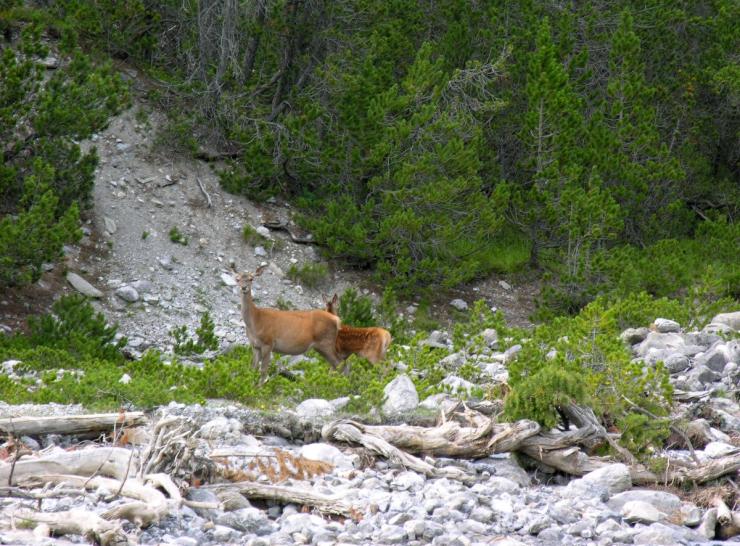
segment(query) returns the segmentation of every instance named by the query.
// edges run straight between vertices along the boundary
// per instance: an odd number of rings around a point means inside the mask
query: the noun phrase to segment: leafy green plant
[[[188,242],[188,238],[180,231],[178,227],[175,226],[170,229],[169,233],[169,237],[172,242],[178,244],[185,246],[187,246]]]
[[[146,240],[149,236],[150,235],[149,231],[145,230],[144,230],[141,235],[141,239],[144,240]]]
[[[338,314],[344,323],[357,327],[365,327],[377,325],[377,322],[373,310],[372,300],[367,296],[360,295],[355,288],[348,288],[342,294],[339,299]]]
[[[214,332],[214,323],[208,310],[201,316],[200,325],[195,329],[196,339],[191,338],[185,325],[171,329],[170,334],[174,340],[174,344],[173,349],[176,354],[184,355],[191,354],[201,354],[208,350],[216,350],[218,347],[218,339]]]
[[[295,264],[291,265],[287,273],[288,278],[309,288],[315,289],[322,285],[326,281],[329,274],[328,268],[324,263],[307,263],[299,267]]]

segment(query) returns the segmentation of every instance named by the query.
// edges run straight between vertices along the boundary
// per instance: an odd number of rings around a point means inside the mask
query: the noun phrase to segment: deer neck
[[[241,287],[241,294],[242,316],[246,326],[249,330],[253,327],[256,314],[257,308],[253,301],[251,289],[251,283],[246,287]]]

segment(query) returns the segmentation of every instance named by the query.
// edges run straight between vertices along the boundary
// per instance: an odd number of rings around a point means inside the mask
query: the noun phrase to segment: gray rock
[[[174,268],[174,265],[173,260],[171,256],[165,256],[157,259],[158,262],[163,269],[170,271]]]
[[[256,508],[250,507],[220,514],[214,522],[240,531],[250,533],[255,533],[259,535],[267,534],[273,530],[273,525],[264,512]]]
[[[579,479],[571,481],[565,489],[564,494],[573,497],[577,497],[595,492],[603,491],[610,496],[629,490],[632,486],[631,477],[627,466],[620,463],[616,463],[591,472]]]
[[[518,493],[520,489],[520,484],[507,478],[499,476],[492,476],[487,482],[487,487],[495,494],[499,494],[504,492],[514,494]]]
[[[254,255],[258,257],[265,257],[268,255],[264,247],[262,246],[256,246],[254,249]]]
[[[494,514],[492,510],[487,507],[483,506],[478,506],[474,508],[470,515],[471,519],[478,521],[485,524],[492,522],[494,518]]]
[[[442,384],[449,387],[450,391],[454,394],[459,393],[464,393],[469,394],[475,386],[473,383],[455,375],[450,375],[446,376],[442,381]]]
[[[12,375],[14,372],[14,367],[23,362],[19,360],[7,360],[1,363],[0,367],[3,373],[7,375]]]
[[[468,309],[468,305],[464,300],[457,298],[458,299],[453,299],[450,303],[451,306],[460,311],[464,311]]]
[[[736,331],[730,326],[726,324],[720,323],[711,323],[702,328],[702,333],[709,335],[713,335],[718,337],[722,335],[727,335],[731,334]]]
[[[79,275],[73,272],[67,272],[66,278],[70,285],[83,295],[94,298],[102,298],[104,294]]]
[[[391,488],[398,491],[420,491],[424,486],[426,481],[424,477],[415,472],[409,471],[405,471],[394,477],[390,484]]]
[[[229,542],[232,538],[232,536],[237,534],[235,530],[229,527],[222,525],[215,525],[211,531],[214,540],[223,543]]]
[[[558,544],[562,542],[563,537],[564,533],[558,526],[551,526],[541,531],[538,535],[538,539],[546,544]]]
[[[711,323],[716,324],[723,324],[728,326],[736,331],[740,331],[740,311],[734,311],[736,312],[722,313],[717,315],[712,319]]]
[[[684,544],[691,541],[702,541],[702,537],[696,533],[686,528],[663,523],[655,523],[633,535],[633,543],[637,545],[669,545],[674,546],[678,544]]]
[[[139,300],[139,295],[136,289],[130,286],[126,285],[119,288],[115,291],[115,295],[126,302],[133,303]]]
[[[649,333],[650,332],[648,328],[643,327],[639,328],[629,328],[623,331],[620,335],[620,339],[629,344],[634,345],[641,342],[646,339]]]
[[[661,318],[657,318],[653,323],[655,328],[657,332],[663,333],[680,332],[680,324],[677,322],[669,319]]]
[[[695,365],[687,374],[687,381],[691,382],[693,381],[697,382],[701,385],[704,385],[716,382],[721,379],[721,375],[702,365]]]
[[[705,366],[711,370],[718,373],[722,373],[729,360],[728,356],[728,351],[723,344],[712,348],[696,358],[694,365],[696,367],[701,366]]]
[[[41,449],[41,445],[34,439],[29,436],[22,436],[20,439],[25,446],[32,451],[38,451]]]
[[[117,230],[117,226],[115,221],[111,218],[106,216],[104,216],[104,223],[106,231],[110,234],[115,234]]]
[[[148,280],[141,279],[133,282],[129,285],[140,293],[150,293],[154,291],[154,286],[152,282]]]
[[[431,395],[421,402],[418,406],[425,409],[434,410],[438,410],[446,405],[446,403],[458,403],[452,399],[449,394],[445,393],[436,393],[438,394]]]
[[[426,340],[424,340],[419,344],[437,348],[447,349],[449,341],[449,335],[445,332],[434,330],[429,335]]]
[[[418,406],[419,400],[416,389],[410,378],[406,375],[402,374],[386,385],[384,389],[385,400],[382,407],[383,414],[388,415],[395,415],[406,412],[413,411]]]
[[[406,542],[407,536],[406,530],[400,526],[387,524],[382,527],[378,536],[378,542],[386,544],[401,544]]]
[[[517,344],[507,349],[504,353],[504,360],[506,363],[510,362],[515,359],[517,355],[522,349],[522,345]]]
[[[679,510],[680,520],[681,524],[690,527],[696,527],[702,522],[702,512],[700,508],[689,502],[682,502]]]
[[[510,284],[503,280],[500,280],[498,283],[500,287],[507,291],[512,289],[512,287]]]
[[[236,280],[232,274],[225,273],[221,273],[220,276],[221,281],[227,286],[236,286],[237,283]]]
[[[647,336],[636,348],[636,354],[640,356],[645,356],[650,349],[671,349],[678,350],[686,344],[682,336],[676,333],[669,333],[649,332]]]
[[[424,520],[416,519],[412,519],[407,521],[402,525],[407,534],[408,539],[413,540],[417,539],[422,537],[425,529],[426,528],[426,524]]]
[[[240,439],[242,428],[242,424],[238,419],[232,418],[230,419],[224,416],[219,416],[209,421],[202,425],[199,431],[199,436],[205,439],[217,439],[222,441],[226,439]]]
[[[480,471],[487,471],[492,475],[499,477],[506,478],[516,483],[522,487],[529,487],[532,483],[531,478],[527,472],[519,465],[510,453],[506,453],[498,456],[480,459],[474,463],[474,467]]]
[[[300,403],[296,408],[296,413],[302,418],[311,420],[320,418],[329,417],[334,414],[335,408],[330,401],[322,399],[307,399]]]
[[[659,510],[650,503],[638,500],[633,500],[625,503],[622,508],[622,514],[625,520],[630,523],[641,523],[650,524],[667,519],[667,515]]]
[[[713,458],[717,458],[736,453],[740,450],[740,448],[730,444],[722,442],[713,441],[708,443],[704,448],[704,454],[708,457]]]
[[[686,355],[679,353],[674,353],[664,359],[664,363],[669,373],[674,374],[679,373],[689,368],[690,364],[689,359]]]
[[[481,332],[481,336],[486,346],[493,347],[497,344],[498,340],[498,335],[496,330],[491,328],[487,328]]]
[[[680,509],[681,501],[679,497],[671,493],[661,491],[646,489],[632,489],[612,496],[607,503],[608,508],[616,512],[622,512],[624,505],[629,502],[642,502],[647,503],[653,506],[658,510],[668,515],[675,513]]]
[[[710,508],[705,512],[700,525],[697,529],[697,533],[709,540],[715,538],[715,532],[717,521],[717,508]]]
[[[351,470],[354,466],[351,458],[347,456],[336,447],[332,445],[324,443],[314,443],[302,446],[299,452],[304,458],[314,460],[326,462],[340,469]]]

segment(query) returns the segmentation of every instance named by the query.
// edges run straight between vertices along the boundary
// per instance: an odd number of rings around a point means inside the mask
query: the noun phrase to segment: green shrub
[[[169,237],[172,242],[178,244],[185,246],[189,243],[188,238],[180,231],[178,227],[175,226],[170,229],[169,233]]]
[[[328,267],[322,263],[308,263],[299,267],[295,264],[291,265],[287,273],[288,278],[309,288],[314,289],[319,287],[327,280],[329,273]]]
[[[349,288],[344,291],[339,299],[338,316],[342,318],[343,323],[357,327],[364,327],[373,326],[377,324],[373,309],[372,301],[369,297],[361,295],[353,288]]]
[[[214,350],[218,349],[218,339],[215,335],[214,330],[215,325],[208,310],[201,316],[200,325],[195,329],[196,339],[191,338],[185,325],[177,327],[170,331],[170,335],[174,338],[174,349],[175,354],[187,355],[188,354],[201,354],[208,350]]]

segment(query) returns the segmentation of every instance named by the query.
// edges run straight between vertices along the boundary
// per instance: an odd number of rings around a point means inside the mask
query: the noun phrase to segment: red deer
[[[358,354],[375,365],[385,359],[387,350],[392,340],[391,332],[379,327],[356,328],[351,326],[341,325],[336,340],[336,351],[339,358],[343,361],[353,354]],[[326,311],[336,316],[336,308],[338,297],[335,293],[331,301],[326,301]],[[348,373],[348,366],[345,365],[344,373]]]
[[[256,269],[254,274],[246,272],[237,274],[236,278],[241,290],[242,317],[246,327],[246,333],[254,352],[253,365],[260,361],[260,385],[265,382],[272,352],[290,355],[302,354],[313,348],[327,360],[335,369],[341,361],[336,352],[336,340],[341,323],[337,316],[322,310],[286,311],[269,308],[260,308],[255,305],[251,291],[253,279],[261,274],[265,266]]]

